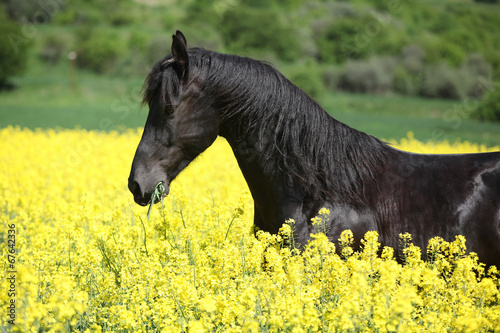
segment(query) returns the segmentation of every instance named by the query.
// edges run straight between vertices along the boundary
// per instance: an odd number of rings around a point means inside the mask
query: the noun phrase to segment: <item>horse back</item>
[[[466,237],[468,250],[478,253],[481,260],[491,264],[500,265],[500,152],[456,155],[427,155],[413,154],[396,151],[386,172],[377,186],[379,194],[376,204],[378,215],[379,232],[389,245],[397,247],[397,234],[408,232],[412,234],[414,243],[424,250],[429,239],[438,236],[448,241],[453,241],[456,235],[462,235]]]

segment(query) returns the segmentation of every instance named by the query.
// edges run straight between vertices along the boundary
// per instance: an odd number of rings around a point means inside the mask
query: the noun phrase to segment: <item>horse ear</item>
[[[187,50],[187,43],[185,38],[183,34],[178,29],[175,35],[172,36],[173,40],[172,45],[172,54],[175,60],[179,65],[180,69],[180,73],[181,78],[185,78],[187,76],[189,67],[189,62]]]
[[[177,30],[175,36],[181,40],[186,48],[187,48],[187,42],[185,37],[183,33],[179,30]]]

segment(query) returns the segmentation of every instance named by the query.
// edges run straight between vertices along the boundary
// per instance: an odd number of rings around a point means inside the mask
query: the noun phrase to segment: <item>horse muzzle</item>
[[[156,185],[160,182],[150,185],[145,185],[145,186],[133,178],[129,178],[128,183],[128,187],[130,191],[134,197],[134,201],[138,204],[142,206],[147,206],[151,201],[154,193],[166,197],[169,193],[170,188],[168,181],[160,181],[163,185],[163,191],[164,192],[160,193],[156,191]],[[155,200],[155,204],[156,203],[161,200]]]

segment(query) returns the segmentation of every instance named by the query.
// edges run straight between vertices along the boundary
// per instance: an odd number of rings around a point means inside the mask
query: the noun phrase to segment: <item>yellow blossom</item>
[[[401,239],[405,265],[398,264],[393,248],[380,248],[378,233],[372,231],[364,235],[360,252],[354,252],[352,246],[355,240],[350,229],[342,232],[337,246],[326,237],[325,223],[332,212],[323,207],[315,219],[315,233],[302,251],[295,248],[293,242],[296,225],[292,219],[285,222],[276,236],[260,230],[253,234],[253,204],[249,190],[227,143],[220,138],[172,182],[169,197],[153,208],[150,218],[146,218],[147,210],[134,204],[126,185],[132,157],[141,135],[140,130],[102,132],[81,130],[29,130],[9,127],[0,130],[0,194],[2,201],[0,220],[0,240],[6,240],[8,226],[13,224],[16,231],[15,277],[0,279],[0,308],[4,310],[15,300],[15,325],[8,324],[5,311],[0,318],[0,326],[10,332],[132,332],[261,332],[375,331],[424,332],[459,331],[468,332],[500,332],[500,308],[499,275],[497,268],[482,265],[475,254],[466,252],[466,234],[449,243],[437,238],[430,241],[426,249],[428,262],[422,260],[420,249],[411,243],[411,234],[402,235]],[[485,147],[468,143],[431,142],[423,144],[410,135],[396,144],[398,148],[427,153],[468,152],[486,151]],[[0,250],[5,265],[9,247],[3,246]],[[15,288],[15,299],[7,292]]]

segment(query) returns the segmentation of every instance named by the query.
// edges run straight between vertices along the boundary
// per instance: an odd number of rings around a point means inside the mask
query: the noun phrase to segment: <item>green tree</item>
[[[485,121],[500,121],[500,87],[497,85],[495,88],[484,94],[482,99],[480,101],[478,106],[475,111],[471,115],[471,117],[477,119]]]
[[[63,9],[63,3],[57,0],[48,1],[32,0],[0,0],[0,5],[3,5],[4,10],[11,19],[18,22],[29,22],[38,24],[42,24],[50,22],[54,16],[61,10]]]
[[[226,11],[223,18],[223,23],[221,27],[223,38],[226,45],[239,53],[244,52],[264,52],[269,51],[278,56],[281,60],[290,61],[296,60],[300,53],[300,45],[293,29],[285,23],[284,19],[279,11],[268,8],[259,8],[240,6]]]
[[[0,80],[0,89],[6,86],[10,77],[17,75],[22,74],[26,68],[27,64],[27,59],[29,48],[32,43],[31,39],[22,33],[22,27],[7,18],[3,11],[0,11]]]
[[[117,63],[119,59],[125,55],[127,51],[126,44],[122,37],[118,34],[109,30],[93,30],[80,37],[82,39],[78,45],[77,53],[78,53],[77,63],[79,67],[89,69],[97,73],[105,73],[110,71]]]
[[[367,54],[367,48],[361,39],[362,35],[361,27],[365,25],[364,21],[352,18],[343,18],[333,22],[323,31],[319,37],[318,43],[321,60],[328,63],[342,63],[349,59],[356,59],[365,58]]]

